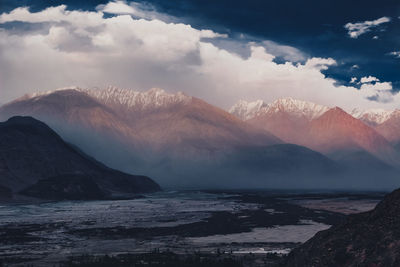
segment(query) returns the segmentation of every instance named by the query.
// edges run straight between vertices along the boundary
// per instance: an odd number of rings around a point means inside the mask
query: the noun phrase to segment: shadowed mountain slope
[[[14,117],[0,124],[0,185],[14,194],[20,193],[34,197],[50,199],[99,199],[110,198],[115,196],[157,191],[161,188],[148,177],[131,175],[114,170],[107,167],[84,154],[62,140],[58,135],[45,124],[30,117]]]
[[[374,210],[359,214],[351,215],[341,224],[334,226],[327,230],[319,232],[312,238],[298,248],[294,249],[289,255],[285,266],[298,267],[325,266],[329,267],[334,266],[400,266],[400,217],[398,216],[400,212],[400,188],[386,196],[383,201],[378,204]]]

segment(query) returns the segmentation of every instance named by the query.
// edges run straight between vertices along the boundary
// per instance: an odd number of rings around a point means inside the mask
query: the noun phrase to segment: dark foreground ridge
[[[61,200],[65,199],[80,200],[122,198],[130,197],[134,194],[152,192],[160,190],[159,185],[149,178],[144,176],[131,175],[109,168],[85,154],[66,142],[56,133],[45,124],[31,117],[22,117],[18,116],[0,124],[0,200],[7,200],[18,198],[22,195],[37,198],[53,200]]]
[[[344,222],[318,233],[311,239],[290,253],[285,266],[297,267],[321,266],[400,266],[400,189],[397,189],[388,195],[378,204],[374,210],[367,212],[349,216]]]

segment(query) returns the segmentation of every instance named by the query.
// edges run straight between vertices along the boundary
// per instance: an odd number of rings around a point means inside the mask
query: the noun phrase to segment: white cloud
[[[394,101],[395,97],[391,92],[393,88],[391,83],[389,82],[377,82],[373,84],[373,83],[368,82],[361,85],[360,90],[368,99],[379,102],[386,103],[390,103]]]
[[[99,5],[96,9],[105,13],[116,14],[129,14],[142,16],[141,12],[138,11],[131,6],[125,3],[127,2],[124,1],[118,1],[114,2],[110,2],[104,5]]]
[[[268,41],[262,41],[261,45],[263,45],[268,53],[272,54],[278,57],[282,57],[285,60],[295,62],[304,61],[307,57],[305,54],[296,48],[291,46],[285,45],[281,45],[275,42],[266,40]]]
[[[109,14],[118,15],[124,15],[128,14],[133,16],[136,18],[141,18],[149,20],[156,19],[161,20],[165,22],[178,22],[178,19],[172,16],[158,12],[151,4],[147,3],[138,3],[130,1],[128,4],[126,0],[118,0],[116,1],[112,1],[105,4],[101,4],[96,7],[97,11]]]
[[[335,65],[337,64],[335,60],[331,58],[315,58],[315,57],[308,60],[307,61],[305,65],[306,67],[313,68],[320,70],[324,70],[328,69],[329,66]]]
[[[74,26],[81,27],[94,27],[102,24],[103,20],[103,12],[76,11],[72,11],[66,10],[66,5],[61,5],[56,7],[49,7],[42,11],[34,13],[30,12],[28,7],[23,7],[17,8],[13,10],[9,13],[4,13],[0,15],[0,23],[10,22],[15,21],[27,22],[31,23],[50,22],[66,22]]]
[[[352,77],[350,81],[350,83],[356,83],[357,82],[357,78],[356,77]]]
[[[389,82],[377,82],[373,84],[371,83],[366,83],[362,84],[360,89],[363,90],[369,90],[372,92],[381,91],[391,91],[392,89],[392,84]]]
[[[400,51],[395,51],[388,53],[388,54],[393,56],[397,58],[400,58]]]
[[[382,82],[377,78],[373,76],[369,76],[367,77],[362,77],[360,80],[359,84],[361,84],[360,88],[360,92],[368,99],[374,101],[382,103],[391,103],[395,101],[395,96],[392,91],[393,87],[391,82]]]
[[[375,82],[379,82],[379,79],[373,76],[369,76],[367,77],[363,77],[360,79],[360,83],[368,83]]]
[[[358,38],[359,36],[368,32],[373,28],[378,26],[384,23],[390,22],[391,21],[390,17],[382,17],[375,20],[353,23],[348,23],[344,26],[348,31],[349,36],[352,38]]]
[[[196,29],[187,24],[163,21],[159,17],[150,19],[144,8],[136,7],[146,19],[131,16],[126,14],[134,5],[123,2],[114,2],[118,7],[109,4],[99,7],[96,12],[78,11],[68,11],[65,6],[49,8],[39,12],[31,12],[26,8],[20,8],[0,15],[0,22],[15,21],[23,21],[28,23],[45,22],[48,30],[31,32],[25,31],[18,34],[10,32],[5,28],[0,29],[0,76],[2,101],[10,100],[25,93],[40,90],[48,90],[73,84],[84,87],[104,87],[110,84],[125,88],[146,89],[153,87],[161,87],[171,91],[181,91],[204,99],[223,108],[230,106],[239,99],[260,98],[266,101],[271,101],[279,97],[290,96],[332,106],[337,105],[351,109],[355,107],[381,107],[400,102],[395,98],[388,104],[378,102],[390,102],[382,96],[391,95],[391,90],[384,86],[386,82],[364,85],[359,89],[349,86],[336,86],[336,81],[325,76],[322,71],[337,63],[333,58],[307,58],[300,50],[268,41],[257,44],[248,42],[249,56],[244,57],[210,43],[211,39],[227,37],[213,31]],[[285,64],[274,63],[275,56],[287,57]],[[104,18],[107,7],[118,15]],[[298,63],[301,57],[303,63]]]

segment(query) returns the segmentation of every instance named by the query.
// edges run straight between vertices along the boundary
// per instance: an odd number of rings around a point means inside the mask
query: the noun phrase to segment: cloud
[[[375,82],[379,82],[379,79],[375,77],[371,76],[367,76],[369,77],[363,77],[360,79],[360,83],[368,83]]]
[[[163,13],[159,13],[154,6],[149,3],[138,3],[131,1],[128,3],[125,1],[118,0],[120,1],[112,1],[105,4],[101,4],[96,7],[97,11],[109,14],[116,15],[127,15],[125,14],[131,15],[136,18],[140,18],[149,20],[156,19],[161,20],[165,22],[179,22],[178,18]]]
[[[130,6],[124,1],[118,1],[114,2],[110,2],[104,5],[99,5],[96,9],[105,13],[116,14],[129,14],[142,16],[141,12],[139,12],[131,6]]]
[[[357,107],[392,107],[400,102],[395,94],[391,102],[386,99],[393,94],[385,82],[365,85],[360,89],[352,86],[336,86],[336,81],[323,75],[323,71],[338,63],[332,58],[310,57],[298,49],[268,41],[257,43],[248,42],[245,46],[248,50],[245,56],[218,46],[215,40],[228,39],[226,35],[207,29],[197,29],[187,24],[161,19],[163,14],[155,14],[151,8],[132,3],[118,1],[99,6],[96,11],[67,10],[65,5],[48,8],[38,12],[32,12],[27,8],[19,8],[0,15],[0,23],[15,21],[47,24],[42,31],[23,31],[16,33],[4,28],[0,29],[0,92],[2,101],[6,101],[28,92],[48,90],[73,84],[83,87],[105,87],[110,84],[125,88],[144,90],[153,87],[161,87],[171,92],[182,91],[189,95],[200,97],[225,109],[240,99],[251,100],[260,98],[266,101],[272,101],[277,98],[289,96],[332,106],[337,105],[350,109]],[[284,57],[286,62],[279,64],[274,61],[278,57]],[[238,40],[229,39],[230,42],[245,43],[245,39]],[[110,12],[111,16],[104,16],[104,12]],[[378,98],[370,99],[378,94]]]
[[[378,102],[385,103],[390,103],[394,101],[395,99],[394,95],[392,92],[392,88],[393,90],[392,84],[389,82],[380,82],[372,83],[368,82],[361,85],[360,90],[362,92],[366,95],[367,99]]]
[[[298,49],[294,47],[285,45],[281,45],[275,42],[266,40],[268,41],[263,41],[262,44],[265,48],[267,52],[276,56],[277,57],[282,57],[284,60],[294,62],[304,61],[307,57],[307,55],[306,55]]]
[[[353,23],[349,23],[345,24],[344,28],[348,30],[348,33],[351,38],[357,38],[361,35],[371,31],[371,29],[380,25],[391,21],[390,17],[382,17],[375,20]]]
[[[92,27],[97,26],[102,23],[103,17],[103,12],[76,11],[72,11],[66,10],[67,6],[65,5],[61,5],[56,7],[49,7],[42,11],[34,13],[30,12],[28,7],[23,7],[17,8],[13,10],[9,13],[4,13],[0,15],[0,23],[11,22],[16,21],[32,23],[52,22],[55,23],[65,22],[77,27]]]
[[[368,76],[366,77],[362,77],[358,83],[359,84],[361,84],[360,88],[360,92],[369,100],[381,103],[391,103],[395,101],[395,95],[392,90],[393,90],[393,87],[391,82],[380,82],[380,80],[376,77],[372,76]]]
[[[393,56],[396,58],[400,58],[400,51],[394,51],[387,54]]]
[[[350,83],[356,83],[357,82],[357,78],[356,77],[352,77],[350,81]]]

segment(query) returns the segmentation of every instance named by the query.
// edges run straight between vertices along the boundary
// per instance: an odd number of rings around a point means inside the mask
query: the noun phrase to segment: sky
[[[101,88],[110,85],[141,91],[156,87],[172,92],[181,91],[189,95],[199,97],[210,103],[226,109],[239,100],[253,101],[259,99],[269,102],[282,97],[291,97],[331,106],[339,106],[347,110],[375,108],[391,109],[400,108],[400,9],[400,1],[343,1],[250,0],[246,1],[226,0],[212,0],[86,1],[0,0],[0,103],[4,103],[28,93],[72,86]]]

